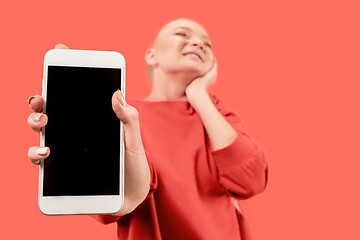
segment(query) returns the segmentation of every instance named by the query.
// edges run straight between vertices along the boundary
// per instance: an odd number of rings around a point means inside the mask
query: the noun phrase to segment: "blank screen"
[[[119,195],[120,151],[120,122],[112,109],[111,99],[113,94],[121,85],[121,69],[107,68],[48,66],[47,98],[46,103],[46,113],[48,117],[48,123],[45,128],[45,146],[50,147],[50,155],[44,162],[44,173],[43,196],[73,196],[96,195]]]

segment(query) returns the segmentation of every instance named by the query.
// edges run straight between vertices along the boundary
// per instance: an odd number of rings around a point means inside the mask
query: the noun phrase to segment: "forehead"
[[[206,37],[208,37],[208,35],[204,27],[203,27],[199,24],[193,21],[185,19],[179,19],[170,22],[164,26],[162,30],[161,30],[159,34],[160,36],[162,32],[167,33],[168,33],[176,29],[181,28],[187,29],[198,33],[205,36]]]

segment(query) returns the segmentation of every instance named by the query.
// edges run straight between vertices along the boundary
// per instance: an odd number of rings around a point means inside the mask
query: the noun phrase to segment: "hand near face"
[[[186,86],[185,91],[186,97],[191,98],[196,95],[203,92],[212,84],[215,83],[217,76],[217,63],[215,59],[214,58],[214,63],[210,70],[203,75],[196,78],[190,83]]]

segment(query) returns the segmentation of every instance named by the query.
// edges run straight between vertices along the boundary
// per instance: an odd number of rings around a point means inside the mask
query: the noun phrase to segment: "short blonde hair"
[[[153,68],[152,66],[148,64],[147,74],[147,78],[150,80],[152,80]]]
[[[167,25],[171,22],[176,21],[174,20],[172,21],[171,21],[163,26],[160,30],[156,36],[152,45],[151,48],[154,48],[156,46],[158,39],[158,38],[160,34]],[[147,78],[150,80],[152,80],[153,71],[153,67],[152,66],[148,64]]]

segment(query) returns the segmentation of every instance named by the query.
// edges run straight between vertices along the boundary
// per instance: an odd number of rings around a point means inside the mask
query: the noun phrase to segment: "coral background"
[[[28,127],[27,120],[30,110],[27,105],[27,98],[34,94],[41,94],[41,85],[44,53],[60,42],[74,49],[113,50],[121,52],[127,60],[126,98],[145,98],[149,92],[150,84],[146,79],[145,51],[151,44],[159,29],[170,20],[181,17],[191,18],[203,24],[210,34],[218,63],[218,81],[209,89],[246,120],[248,130],[266,150],[269,160],[269,183],[265,192],[241,203],[255,239],[297,240],[304,239],[360,239],[359,222],[360,209],[359,176],[360,159],[359,144],[360,129],[359,94],[360,69],[359,2],[354,0],[301,0],[245,1],[235,0],[213,1],[166,1],[162,0],[144,1],[105,0],[101,1],[81,0],[76,1],[15,0],[0,2],[0,102],[1,116],[0,151],[1,155],[0,180],[1,195],[0,206],[1,239],[116,239],[116,224],[102,225],[88,216],[63,216],[51,217],[41,214],[37,205],[38,167],[31,164],[27,157],[27,148],[39,144],[39,136]]]

